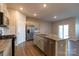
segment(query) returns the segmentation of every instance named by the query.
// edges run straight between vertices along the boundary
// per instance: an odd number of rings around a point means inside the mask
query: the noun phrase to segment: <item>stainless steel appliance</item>
[[[27,28],[26,32],[27,36],[26,35],[27,39],[25,40],[33,40],[34,30],[35,32],[35,27],[32,25],[28,25]]]

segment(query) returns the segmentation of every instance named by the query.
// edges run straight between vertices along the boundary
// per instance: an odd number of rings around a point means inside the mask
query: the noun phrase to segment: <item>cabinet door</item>
[[[41,37],[37,36],[37,45],[40,49],[40,38]]]
[[[4,20],[3,21],[4,25],[9,25],[8,13],[7,7],[6,4],[0,3],[0,12],[4,13],[3,14],[3,18]]]
[[[44,38],[43,38],[39,36],[34,35],[34,41],[33,41],[36,46],[37,44],[37,47],[41,49],[43,52],[44,50]]]
[[[48,55],[51,56],[55,56],[55,41],[53,40],[49,40],[49,46],[48,46],[49,48],[48,53],[49,51]]]
[[[36,45],[37,43],[37,38],[35,34],[34,37],[33,43]]]
[[[59,40],[61,41],[57,41],[57,56],[65,56],[66,54],[66,48],[67,50],[66,45],[66,40]]]
[[[47,56],[48,54],[48,45],[49,47],[48,43],[49,45],[48,39],[45,39],[44,42],[44,52]]]
[[[44,50],[44,38],[40,37],[40,48],[43,52]]]
[[[34,35],[34,41],[33,41],[36,46],[39,47],[39,37],[36,35]]]

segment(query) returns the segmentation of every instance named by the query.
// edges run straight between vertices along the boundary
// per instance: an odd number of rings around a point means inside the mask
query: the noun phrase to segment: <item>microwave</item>
[[[0,27],[6,27],[7,25],[7,20],[6,22],[7,18],[8,17],[4,17],[4,13],[2,12],[0,12]]]

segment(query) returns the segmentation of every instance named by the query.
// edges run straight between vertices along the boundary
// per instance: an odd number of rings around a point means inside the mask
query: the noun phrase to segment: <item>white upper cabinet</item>
[[[9,23],[8,14],[7,5],[2,3],[0,3],[0,12],[3,12],[4,18],[4,25],[8,25]]]
[[[6,13],[7,12],[7,8],[6,4],[0,3],[0,11]]]

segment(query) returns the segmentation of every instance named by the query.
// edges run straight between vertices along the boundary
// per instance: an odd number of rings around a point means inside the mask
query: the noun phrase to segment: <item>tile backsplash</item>
[[[2,27],[0,27],[0,35],[4,35],[4,28]]]

